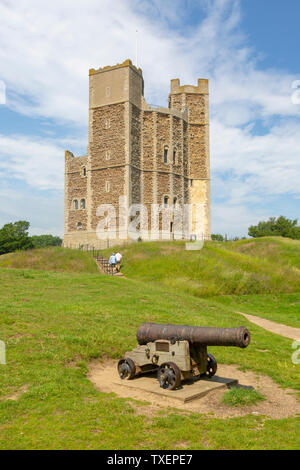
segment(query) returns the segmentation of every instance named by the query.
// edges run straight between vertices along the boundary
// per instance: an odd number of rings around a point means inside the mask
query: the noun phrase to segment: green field
[[[252,324],[236,313],[237,309],[264,317],[266,307],[270,319],[299,327],[300,283],[300,242],[288,243],[284,240],[265,239],[250,241],[257,244],[257,250],[243,242],[220,244],[209,243],[199,253],[185,251],[183,243],[137,243],[122,249],[125,278],[115,278],[99,274],[89,254],[59,248],[6,255],[0,258],[0,339],[6,342],[7,365],[0,365],[0,449],[183,449],[192,449],[299,449],[299,416],[285,419],[269,419],[263,416],[252,415],[223,419],[196,413],[183,413],[176,409],[163,410],[154,416],[137,413],[136,408],[141,405],[131,400],[97,392],[86,376],[88,362],[94,358],[118,358],[136,344],[136,329],[143,321],[227,327],[245,325],[250,329],[252,337],[251,345],[245,350],[234,348],[209,348],[221,364],[238,364],[242,370],[250,370],[269,376],[282,387],[300,391],[299,366],[291,363],[291,340],[270,333]],[[6,398],[23,387],[26,392],[15,402]]]

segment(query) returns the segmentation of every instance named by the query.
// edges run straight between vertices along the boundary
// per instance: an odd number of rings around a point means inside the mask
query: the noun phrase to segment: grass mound
[[[207,242],[202,250],[196,251],[186,251],[184,242],[156,242],[134,243],[119,248],[123,256],[123,263],[122,270],[127,276],[149,282],[157,282],[171,288],[183,290],[191,294],[201,297],[205,296],[224,295],[287,293],[300,291],[300,242],[274,237],[268,238],[221,243]],[[106,256],[111,252],[105,249]]]
[[[255,390],[239,388],[232,388],[226,392],[223,396],[222,401],[225,405],[233,407],[244,406],[248,406],[253,405],[260,401],[265,400],[265,397],[257,391]]]
[[[20,251],[0,256],[0,267],[7,268],[30,269],[61,272],[88,273],[97,273],[98,269],[96,264],[89,253],[79,251],[60,247],[49,247],[47,248],[34,249],[25,251]]]
[[[200,297],[239,295],[278,294],[290,294],[300,291],[300,242],[277,237],[264,238],[222,243],[206,242],[202,250],[196,251],[189,251],[185,249],[185,242],[152,242],[134,243],[119,247],[113,247],[114,251],[119,249],[123,255],[122,272],[129,278],[149,282],[157,283],[173,290],[179,290]],[[95,274],[99,271],[90,253],[58,247],[51,247],[13,253],[0,256],[0,267],[24,269],[31,269],[62,272],[86,273]],[[112,249],[102,251],[107,258],[111,253]]]

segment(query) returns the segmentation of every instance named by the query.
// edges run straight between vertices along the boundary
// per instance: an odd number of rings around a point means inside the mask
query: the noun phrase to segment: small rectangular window
[[[105,188],[106,192],[109,192],[110,190],[110,182],[108,181],[106,181]]]
[[[176,165],[176,150],[174,150],[173,153],[173,164]]]
[[[168,162],[168,147],[164,147],[164,164],[167,164]]]

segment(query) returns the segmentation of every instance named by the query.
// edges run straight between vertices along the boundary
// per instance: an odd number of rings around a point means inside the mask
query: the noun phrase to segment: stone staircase
[[[105,258],[101,255],[97,253],[94,257],[100,271],[108,275],[117,276],[123,276],[123,274],[122,273],[117,271],[116,268],[113,267],[109,264],[109,260]]]

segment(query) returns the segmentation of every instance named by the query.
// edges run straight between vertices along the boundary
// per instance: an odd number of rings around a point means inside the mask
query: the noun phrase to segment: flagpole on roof
[[[136,30],[136,66],[138,69],[138,41],[139,37],[138,34],[138,30]]]

